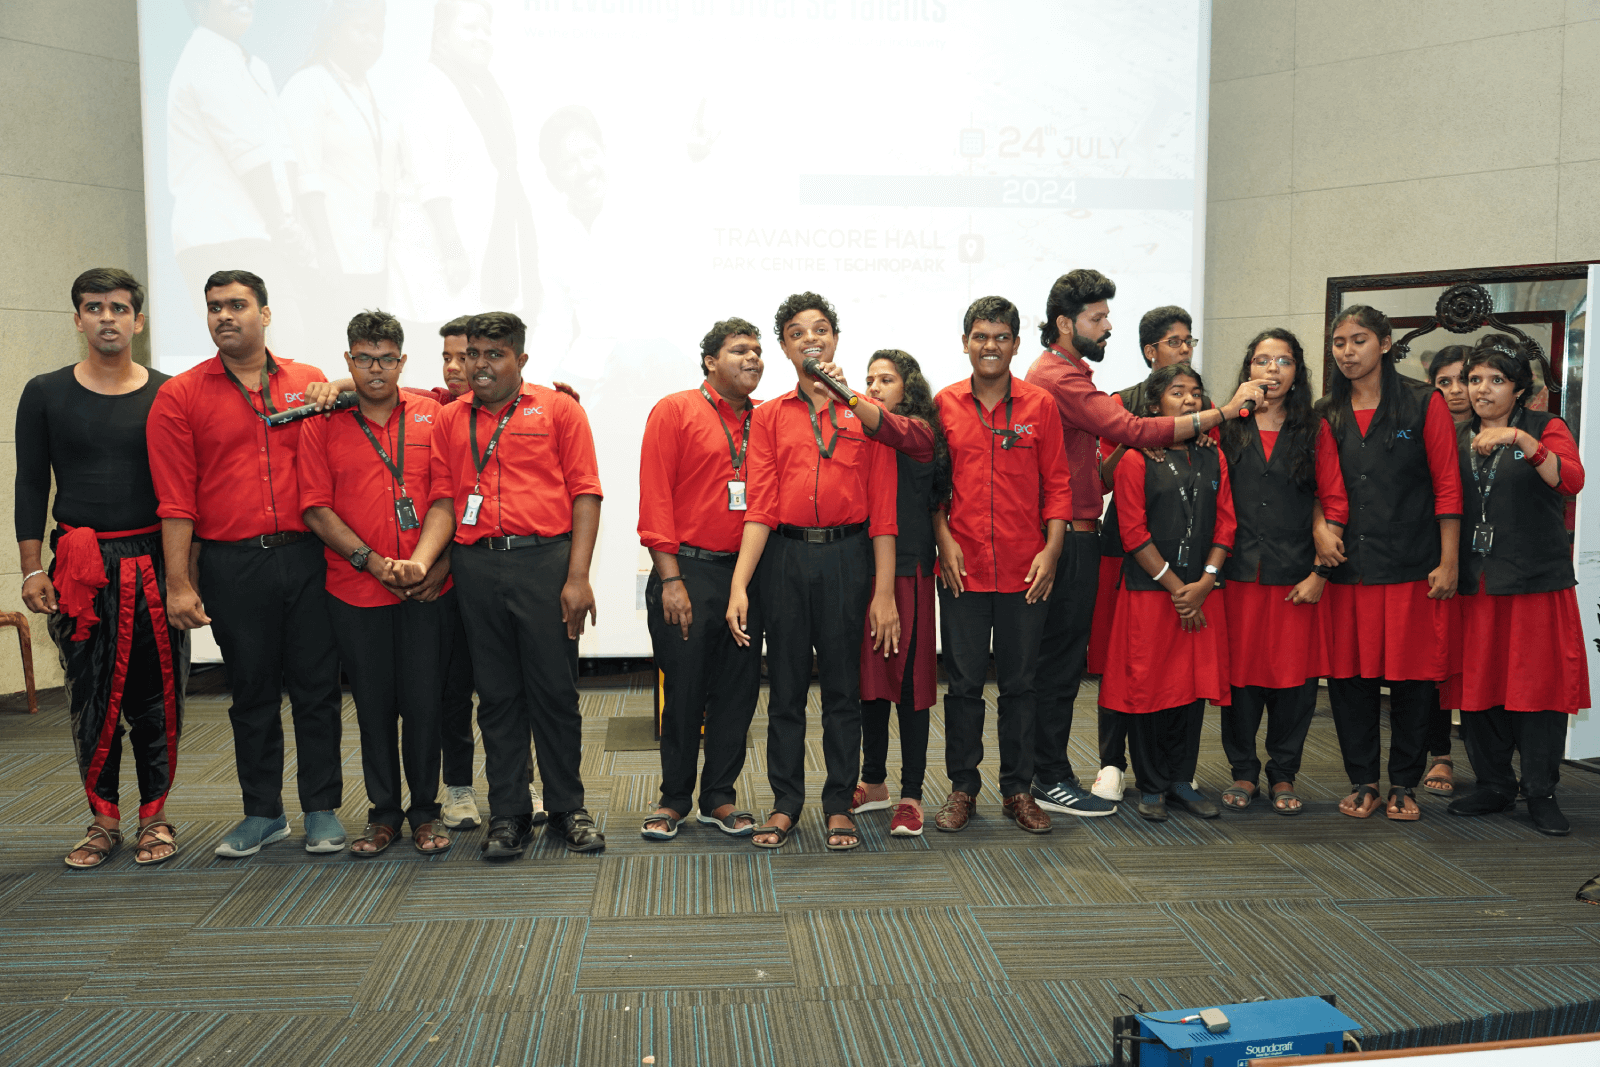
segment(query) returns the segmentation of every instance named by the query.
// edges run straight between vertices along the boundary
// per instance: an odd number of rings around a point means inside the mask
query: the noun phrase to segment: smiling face
[[[719,350],[714,356],[704,357],[708,384],[717,393],[725,397],[747,398],[758,388],[764,369],[760,339],[748,335],[732,334],[724,339]]]
[[[1460,419],[1470,415],[1472,407],[1464,374],[1464,363],[1459,361],[1440,368],[1433,380],[1433,385],[1443,396],[1453,417]]]
[[[527,353],[516,353],[509,340],[478,337],[468,337],[467,360],[470,386],[476,400],[485,405],[498,405],[517,393],[521,386],[521,370],[527,360]]]
[[[405,357],[393,341],[357,341],[345,356],[351,376],[362,399],[375,404],[386,404],[397,396],[400,376],[405,363]],[[365,368],[361,364],[361,360],[371,360]],[[383,364],[383,360],[393,361],[387,368]]]
[[[1164,417],[1177,417],[1192,414],[1201,410],[1203,399],[1203,390],[1200,382],[1189,375],[1178,375],[1167,386],[1159,398],[1159,405],[1156,413]]]
[[[886,359],[876,359],[869,364],[865,381],[868,395],[872,398],[880,401],[886,409],[893,411],[904,399],[905,383],[893,361]]]
[[[130,347],[133,335],[142,332],[145,320],[143,314],[134,312],[131,294],[126,290],[116,290],[106,293],[83,293],[78,309],[74,314],[75,325],[95,351],[104,356],[119,356]]]
[[[443,379],[445,386],[452,395],[458,397],[471,390],[467,357],[468,341],[466,336],[462,334],[443,338]]]
[[[1476,365],[1467,374],[1467,390],[1473,411],[1483,423],[1502,423],[1509,418],[1518,398],[1522,392],[1497,368],[1491,364],[1485,363]]]
[[[985,381],[991,381],[1009,376],[1011,362],[1018,348],[1019,340],[1008,324],[979,319],[974,322],[969,331],[962,339],[963,347],[972,366],[975,378]]]
[[[240,282],[206,290],[207,322],[213,341],[224,356],[245,359],[263,346],[265,330],[271,321],[271,308],[258,305],[255,291]]]
[[[1352,316],[1340,323],[1333,333],[1331,341],[1332,354],[1341,373],[1352,382],[1364,379],[1377,371],[1384,355],[1391,347],[1392,337],[1382,337]]]
[[[827,317],[821,310],[808,309],[799,312],[784,324],[781,341],[783,352],[799,373],[803,374],[803,364],[806,359],[814,357],[823,363],[832,362],[837,345],[837,335]]]

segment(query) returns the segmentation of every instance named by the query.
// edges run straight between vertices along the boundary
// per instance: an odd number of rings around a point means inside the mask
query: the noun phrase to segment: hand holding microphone
[[[1247,418],[1251,416],[1265,395],[1266,389],[1273,383],[1262,379],[1249,379],[1241,384],[1233,399],[1237,404],[1237,417],[1242,418]]]
[[[859,403],[861,398],[846,385],[828,375],[824,372],[822,363],[815,357],[808,357],[803,361],[802,368],[814,378],[820,382],[842,402],[854,409]]]
[[[358,394],[353,391],[344,391],[339,393],[331,408],[324,408],[321,403],[315,402],[278,412],[268,416],[266,420],[270,426],[278,426],[327,412],[342,410],[355,406],[358,400]]]

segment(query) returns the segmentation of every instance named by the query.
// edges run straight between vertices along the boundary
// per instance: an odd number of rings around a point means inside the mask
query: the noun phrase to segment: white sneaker
[[[441,810],[441,817],[445,827],[454,830],[469,830],[478,826],[480,821],[480,813],[476,803],[475,792],[473,786],[446,786],[446,795]]]
[[[1115,766],[1106,766],[1100,770],[1091,789],[1092,794],[1103,799],[1115,802],[1120,802],[1124,796],[1123,772]]]
[[[545,809],[542,799],[535,786],[531,782],[529,788],[532,805],[532,826],[539,826],[548,822],[548,814]]]

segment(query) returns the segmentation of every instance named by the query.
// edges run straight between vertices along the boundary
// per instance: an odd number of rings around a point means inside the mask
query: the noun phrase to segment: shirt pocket
[[[870,463],[873,442],[862,436],[841,430],[834,442],[830,462],[844,468],[861,471],[864,475]]]

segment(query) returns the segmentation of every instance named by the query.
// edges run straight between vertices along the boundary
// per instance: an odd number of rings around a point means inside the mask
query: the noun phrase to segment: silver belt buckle
[[[827,537],[828,531],[820,528],[805,528],[804,535],[804,540],[808,543],[820,544],[827,543]]]
[[[511,547],[510,542],[511,538],[508,536],[496,537],[490,536],[487,540],[489,548],[494,551],[509,551]]]

